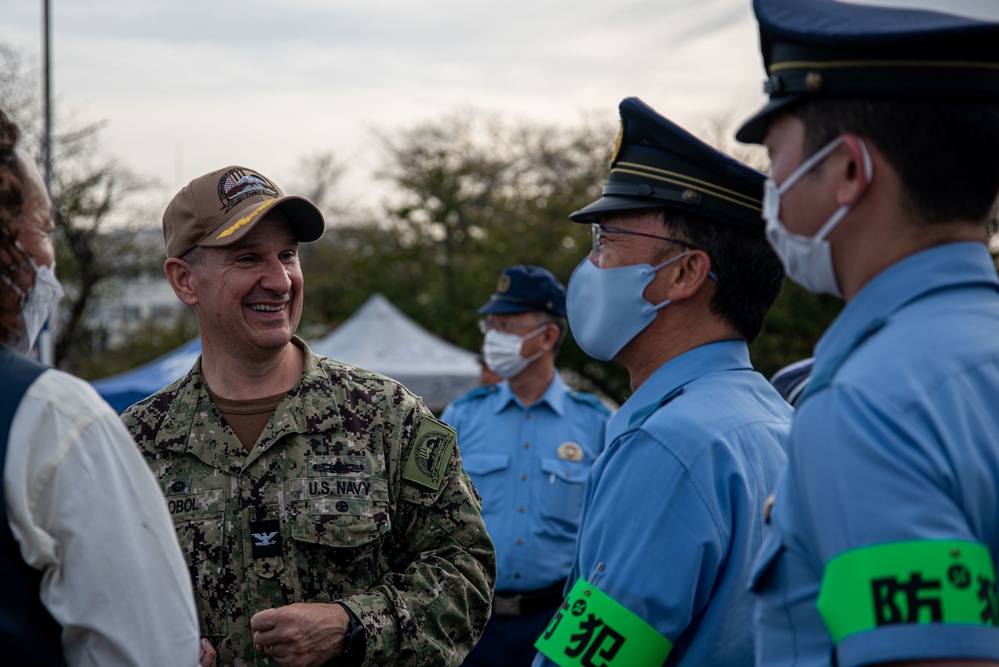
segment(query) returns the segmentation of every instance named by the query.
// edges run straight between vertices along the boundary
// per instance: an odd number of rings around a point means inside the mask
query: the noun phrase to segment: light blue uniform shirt
[[[846,307],[818,343],[812,381],[798,405],[790,442],[788,471],[779,486],[763,550],[754,568],[754,589],[758,594],[757,652],[760,666],[832,666],[834,643],[815,606],[823,575],[830,558],[861,547],[901,541],[953,539],[985,544],[995,560],[999,553],[999,286],[994,265],[984,245],[963,242],[930,249],[895,264],[874,278]],[[845,637],[835,648],[838,667],[900,660],[961,657],[999,659],[999,628],[973,625],[916,625],[904,623],[880,626]],[[996,595],[994,579],[977,592],[984,597],[981,611],[988,612],[988,597]],[[873,595],[855,599],[858,610],[876,605]],[[918,593],[928,601],[934,600],[934,589]],[[894,597],[892,602],[905,609],[905,599]]]
[[[440,418],[457,430],[458,443],[465,469],[483,500],[482,517],[495,546],[497,561],[496,591],[527,591],[547,588],[566,580],[572,561],[586,478],[590,468],[604,447],[604,430],[611,411],[592,395],[570,390],[556,374],[542,398],[532,406],[523,406],[506,382],[476,389],[447,407]]]
[[[588,483],[571,583],[581,576],[656,629],[674,645],[665,665],[736,667],[752,665],[752,600],[746,591],[750,565],[761,544],[762,506],[786,461],[782,445],[788,435],[793,410],[763,376],[753,370],[745,341],[723,341],[699,347],[667,362],[637,389],[608,424],[608,449],[593,468]],[[555,664],[540,654],[534,660],[535,667]]]

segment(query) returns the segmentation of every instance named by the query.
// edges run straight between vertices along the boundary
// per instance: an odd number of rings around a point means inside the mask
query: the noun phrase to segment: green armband
[[[540,652],[561,667],[661,667],[672,647],[672,643],[642,619],[580,577],[538,641],[534,645]]]
[[[925,625],[932,624],[996,626],[997,622],[996,578],[994,565],[989,551],[982,544],[953,540],[928,540],[896,542],[860,548],[843,553],[830,560],[824,571],[817,607],[835,643],[849,636],[884,626],[907,624]]]

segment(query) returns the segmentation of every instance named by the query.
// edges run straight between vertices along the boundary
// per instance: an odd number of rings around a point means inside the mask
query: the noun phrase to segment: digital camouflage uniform
[[[249,620],[257,611],[298,602],[328,603],[342,599],[358,616],[368,632],[365,665],[458,665],[478,638],[488,616],[495,575],[495,553],[480,516],[481,503],[461,465],[453,430],[435,420],[421,401],[396,382],[377,374],[312,354],[307,348],[302,380],[282,400],[251,452],[247,453],[209,397],[199,360],[188,375],[126,411],[123,418],[164,491],[194,583],[202,630],[219,652],[219,665],[277,664],[254,648]]]

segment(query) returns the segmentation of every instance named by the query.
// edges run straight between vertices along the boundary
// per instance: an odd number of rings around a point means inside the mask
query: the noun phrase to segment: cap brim
[[[478,310],[478,314],[515,314],[539,310],[537,307],[521,303],[506,301],[499,299],[492,299]]]
[[[761,109],[744,123],[738,130],[735,135],[737,141],[748,144],[760,144],[766,136],[771,118],[775,113],[804,98],[803,94],[772,99]]]
[[[320,210],[310,200],[297,196],[285,196],[277,206],[286,213],[297,241],[304,243],[314,242],[324,235],[326,227],[325,218]]]
[[[325,220],[320,210],[310,200],[297,196],[284,196],[262,202],[256,201],[237,210],[224,222],[198,242],[197,246],[208,247],[223,247],[235,242],[247,234],[272,211],[279,210],[287,217],[293,234],[297,242],[306,243],[318,240],[325,233]]]
[[[574,222],[581,223],[600,223],[605,216],[612,213],[660,208],[665,208],[668,204],[664,201],[648,198],[616,196],[604,196],[585,207],[570,214],[569,219]]]

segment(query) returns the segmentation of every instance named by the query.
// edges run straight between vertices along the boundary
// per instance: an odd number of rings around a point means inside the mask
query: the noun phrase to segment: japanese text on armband
[[[855,634],[884,626],[903,624],[949,624],[997,626],[996,574],[990,552],[982,544],[953,540],[926,540],[888,543],[855,549],[836,556],[826,566],[817,603],[818,609],[835,643]]]
[[[542,635],[534,645],[541,653],[562,667],[641,667],[662,665],[673,644],[642,619],[580,577]]]

